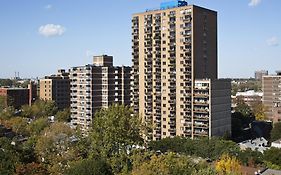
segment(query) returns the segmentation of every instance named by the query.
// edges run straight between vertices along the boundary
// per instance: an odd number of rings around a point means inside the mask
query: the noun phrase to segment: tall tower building
[[[132,21],[133,63],[132,106],[136,112],[142,117],[143,121],[153,125],[153,131],[147,140],[156,140],[167,137],[182,136],[194,138],[195,134],[193,112],[193,95],[195,79],[217,79],[217,12],[193,5],[188,5],[187,2],[178,0],[161,4],[160,10],[148,10],[143,13],[134,14]]]
[[[71,68],[70,72],[71,86],[71,112],[72,124],[80,126],[82,130],[86,131],[89,127],[93,118],[95,112],[103,108],[107,108],[111,105],[116,103],[126,105],[130,105],[130,77],[131,67],[123,66],[113,66],[113,56],[102,55],[100,56],[95,56],[93,60],[93,64],[89,64],[84,66],[75,67]]]

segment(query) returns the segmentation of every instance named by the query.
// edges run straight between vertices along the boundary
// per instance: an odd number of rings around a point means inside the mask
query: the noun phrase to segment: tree
[[[229,156],[228,154],[223,154],[220,158],[216,163],[216,170],[219,174],[223,175],[236,174],[241,174],[241,167],[240,163],[236,157]]]
[[[0,113],[4,110],[6,106],[6,101],[5,103],[6,100],[4,96],[0,96]]]
[[[45,128],[49,126],[49,123],[47,118],[40,118],[36,120],[29,124],[27,128],[28,131],[31,136],[36,136],[40,134]]]
[[[144,175],[142,174],[149,175],[161,174],[164,175],[178,175],[195,174],[200,169],[208,168],[207,167],[207,165],[201,160],[197,158],[193,158],[182,155],[178,155],[170,152],[170,153],[165,154],[161,155],[153,155],[147,160],[143,160],[138,166],[134,165],[132,172],[132,175]]]
[[[242,164],[246,166],[255,167],[262,164],[263,162],[263,154],[261,152],[257,151],[252,151],[252,150],[248,148],[249,149],[243,150],[245,151],[240,151],[238,155],[238,158]]]
[[[25,135],[27,134],[27,127],[28,123],[27,120],[21,117],[13,117],[13,118],[9,120],[9,124],[13,131],[18,134]]]
[[[240,113],[245,117],[250,117],[252,115],[252,111],[250,107],[242,100],[238,100],[237,102],[237,106],[235,108],[235,112],[239,112]]]
[[[21,164],[16,167],[16,171],[15,175],[45,175],[49,174],[46,168],[41,164],[32,162],[32,163],[25,164]]]
[[[35,151],[42,163],[46,164],[48,167],[49,172],[56,172],[59,174],[63,174],[63,173],[69,165],[69,162],[72,161],[79,159],[78,154],[78,152],[75,146],[75,142],[73,141],[73,137],[75,137],[75,133],[74,132],[70,127],[63,123],[54,123],[49,127],[44,129],[44,130],[38,139],[35,147]]]
[[[277,122],[279,123],[275,123],[273,128],[271,132],[271,140],[273,141],[277,141],[275,140],[281,139],[281,122]]]
[[[132,147],[134,145],[142,144],[142,139],[140,131],[140,119],[136,116],[131,116],[132,112],[128,107],[117,105],[113,105],[107,109],[103,109],[95,114],[93,121],[92,129],[90,135],[92,141],[92,145],[95,150],[100,154],[106,157],[120,152],[121,151],[127,151],[128,147]]]
[[[56,115],[55,116],[57,121],[60,122],[70,122],[71,118],[69,117],[71,116],[70,109],[68,108],[65,109],[61,111],[58,111]]]
[[[115,172],[119,172],[126,167],[128,162],[127,153],[132,149],[133,145],[139,145],[143,144],[143,140],[141,136],[141,123],[139,117],[133,114],[129,108],[122,105],[112,105],[107,109],[103,109],[96,113],[93,119],[92,129],[90,133],[91,145],[92,146],[91,153],[92,157],[99,156],[109,160],[111,164],[115,163],[113,171]]]
[[[110,165],[108,165],[106,161],[102,159],[98,158],[94,159],[87,159],[76,162],[67,170],[65,174],[68,175],[113,175]]]
[[[261,120],[261,121],[266,119],[266,117],[265,113],[267,109],[263,104],[259,102],[260,103],[254,103],[252,106],[253,115],[254,115],[256,120]]]
[[[10,106],[10,107],[5,108],[0,114],[0,122],[4,123],[5,122],[13,117],[15,113],[15,109],[14,108]]]
[[[152,150],[156,151],[160,150],[163,153],[171,151],[176,153],[188,155],[192,155],[210,159],[215,160],[219,158],[223,153],[228,153],[232,155],[236,155],[239,151],[239,148],[236,143],[218,138],[210,138],[212,139],[206,138],[197,139],[191,140],[193,139],[178,137],[174,137],[176,138],[167,138],[157,141],[152,141],[149,145],[149,146]],[[200,145],[200,147],[197,146]]]
[[[22,115],[23,117],[32,118],[37,118],[44,117],[53,116],[57,113],[58,109],[54,101],[49,101],[37,100],[32,106],[26,105],[25,104],[22,108]]]
[[[0,174],[2,175],[6,175],[13,174],[15,170],[16,165],[19,161],[18,159],[18,155],[17,153],[11,144],[11,140],[3,137],[4,138],[0,138]]]
[[[265,162],[269,162],[270,163],[278,166],[281,167],[281,149],[275,148],[271,148],[265,151],[264,152],[264,158]]]

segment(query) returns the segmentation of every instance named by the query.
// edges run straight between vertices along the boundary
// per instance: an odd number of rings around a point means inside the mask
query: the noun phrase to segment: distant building
[[[57,71],[59,72],[55,75],[47,76],[42,79],[40,79],[40,99],[45,100],[49,100],[54,101],[59,109],[62,109],[70,107],[70,84],[69,73],[67,72],[63,69]]]
[[[26,88],[16,88],[2,87],[4,88],[0,88],[0,96],[4,97],[5,106],[12,106],[17,109],[21,108],[22,105],[28,105],[29,103],[29,90]]]
[[[255,79],[258,80],[262,80],[263,75],[264,76],[267,76],[268,75],[268,71],[266,70],[258,70],[260,71],[255,71]]]
[[[31,81],[30,82],[28,85],[29,93],[29,104],[30,106],[37,100],[38,96],[38,83]]]
[[[262,83],[262,89],[264,94],[263,97],[263,103],[267,109],[266,113],[266,117],[271,120],[275,123],[276,122],[281,121],[281,72],[277,71],[277,73],[278,74],[274,75],[263,76]]]
[[[248,90],[250,91],[242,92],[237,92],[235,96],[231,96],[232,100],[232,107],[235,108],[237,104],[238,101],[242,101],[246,103],[248,106],[252,107],[254,103],[255,104],[258,103],[262,103],[263,92],[256,92],[253,90]]]
[[[80,126],[82,130],[87,130],[89,127],[94,116],[95,112],[103,108],[107,108],[111,105],[116,103],[125,105],[130,106],[130,77],[131,67],[125,66],[113,66],[113,56],[102,55],[100,56],[95,56],[93,60],[93,64],[89,64],[84,66],[80,66],[71,68],[70,72],[71,88],[71,112],[72,124],[76,126]]]

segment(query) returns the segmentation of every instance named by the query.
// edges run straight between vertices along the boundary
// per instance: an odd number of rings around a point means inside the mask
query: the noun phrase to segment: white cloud
[[[267,44],[270,46],[278,46],[279,45],[279,41],[278,41],[277,37],[272,37],[268,39],[267,40]]]
[[[50,4],[49,4],[45,6],[45,9],[48,10],[52,9],[54,7]]]
[[[261,0],[251,0],[248,5],[252,7],[255,6],[259,5],[261,2]]]
[[[38,30],[39,34],[40,34],[46,37],[50,37],[59,36],[63,35],[66,29],[64,29],[66,28],[60,25],[50,24],[45,24],[47,25],[40,26]]]

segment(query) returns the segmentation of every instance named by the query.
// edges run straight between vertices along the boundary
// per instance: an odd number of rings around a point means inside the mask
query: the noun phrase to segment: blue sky
[[[92,55],[107,54],[114,55],[114,65],[131,65],[131,17],[133,13],[142,12],[149,8],[158,8],[160,3],[167,0],[109,0],[107,1],[87,0],[0,0],[0,56],[1,66],[0,77],[5,78],[14,76],[14,72],[18,71],[22,77],[40,77],[54,73],[60,68],[69,68],[73,66],[84,65],[92,62]],[[255,70],[264,69],[269,70],[271,74],[276,70],[281,68],[281,0],[192,0],[191,0],[187,3],[198,5],[218,11],[219,71],[219,77],[223,78],[230,77],[252,77]]]

